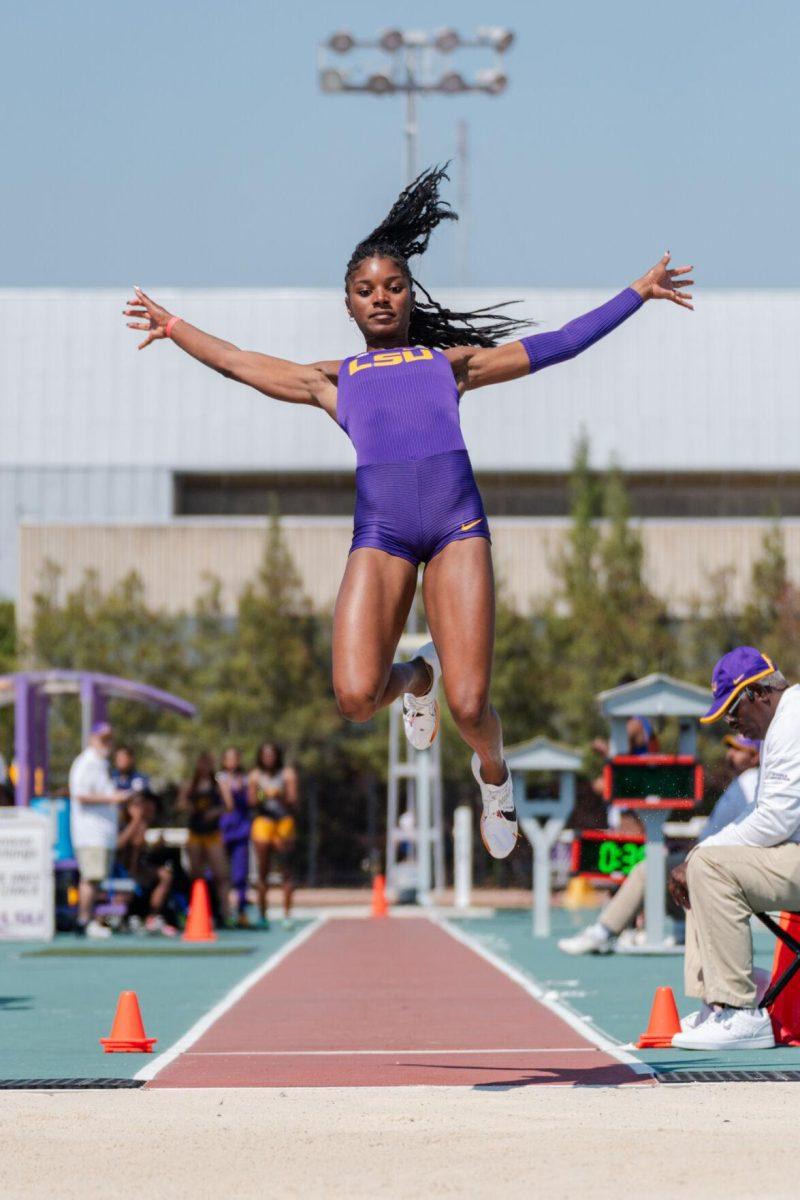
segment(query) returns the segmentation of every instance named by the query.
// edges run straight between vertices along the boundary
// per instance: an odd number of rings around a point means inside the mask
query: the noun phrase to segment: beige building
[[[61,568],[63,590],[77,586],[86,570],[97,570],[101,584],[108,588],[134,569],[143,577],[148,603],[171,612],[188,611],[206,585],[209,572],[222,580],[225,611],[233,612],[239,590],[256,574],[263,549],[266,521],[249,519],[205,520],[187,519],[155,524],[124,522],[110,524],[24,523],[20,531],[19,622],[24,626],[30,619],[33,597],[48,561]],[[765,523],[751,520],[648,520],[640,523],[645,555],[645,574],[650,587],[678,617],[710,597],[715,578],[729,572],[727,595],[734,609],[744,601],[752,567],[761,552]],[[523,613],[555,593],[554,564],[563,548],[567,524],[563,519],[495,518],[491,523],[496,569],[510,601]],[[346,518],[293,518],[283,518],[283,532],[308,596],[318,610],[332,607],[346,559],[352,526]],[[800,579],[800,520],[784,522],[785,543],[791,574]]]

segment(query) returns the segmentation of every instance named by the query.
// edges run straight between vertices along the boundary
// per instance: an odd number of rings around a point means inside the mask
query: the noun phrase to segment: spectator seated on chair
[[[632,871],[603,910],[600,919],[576,935],[559,940],[558,945],[563,952],[574,955],[610,953],[614,949],[617,937],[632,924],[643,909],[645,889],[645,865],[642,861]],[[707,820],[699,839],[702,843],[729,824],[738,820],[754,807],[757,783],[760,742],[732,734],[726,737],[727,747],[726,760],[735,777],[719,798]]]
[[[141,921],[148,933],[173,936],[177,933],[173,899],[175,883],[175,852],[161,842],[148,843],[147,833],[155,824],[158,811],[158,801],[151,792],[142,792],[134,795],[127,803],[127,820],[119,835],[117,846],[118,861],[136,886],[127,909],[128,928],[135,927]]]
[[[742,645],[721,658],[714,668],[712,684],[714,704],[701,721],[706,724],[723,717],[735,732],[752,739],[763,739],[759,777],[754,807],[738,820],[718,831],[690,852],[685,864],[673,870],[670,885],[673,897],[687,909],[685,972],[685,992],[703,1001],[701,1008],[682,1021],[682,1030],[672,1041],[679,1048],[702,1050],[748,1050],[775,1046],[769,1013],[758,1002],[752,962],[751,916],[768,910],[800,910],[800,685],[790,686],[769,658],[752,647]]]

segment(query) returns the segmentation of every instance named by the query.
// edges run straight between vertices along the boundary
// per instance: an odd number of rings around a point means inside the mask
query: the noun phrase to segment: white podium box
[[[23,808],[0,808],[0,940],[51,940],[54,935],[54,887],[51,822],[47,817]]]

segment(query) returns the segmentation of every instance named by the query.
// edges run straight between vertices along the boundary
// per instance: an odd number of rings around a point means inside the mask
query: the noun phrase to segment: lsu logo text
[[[417,347],[413,349],[405,349],[401,351],[378,352],[371,355],[363,355],[358,358],[371,357],[372,361],[366,361],[360,362],[356,359],[351,360],[349,366],[349,372],[351,376],[360,371],[374,367],[390,367],[399,365],[405,362],[410,363],[433,359],[433,352],[425,347]]]

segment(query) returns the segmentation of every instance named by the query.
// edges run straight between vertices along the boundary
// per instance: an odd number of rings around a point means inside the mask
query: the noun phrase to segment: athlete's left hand
[[[128,322],[128,327],[135,330],[147,331],[147,337],[138,345],[138,349],[143,349],[156,340],[163,339],[167,336],[166,330],[171,314],[145,294],[139,287],[134,286],[135,297],[128,300],[124,315],[135,319]]]
[[[631,285],[645,299],[666,299],[693,311],[692,294],[681,290],[693,285],[694,281],[689,278],[681,278],[693,269],[691,265],[682,266],[678,268],[670,268],[671,255],[668,250],[656,265]]]

